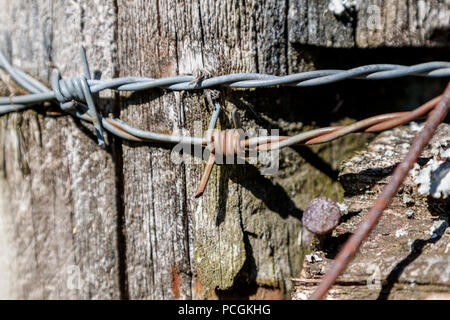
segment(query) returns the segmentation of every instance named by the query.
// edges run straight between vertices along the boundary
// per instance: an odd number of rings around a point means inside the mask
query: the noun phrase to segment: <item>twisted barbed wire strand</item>
[[[131,126],[118,119],[112,118],[105,118],[98,114],[95,109],[85,104],[90,95],[97,93],[110,87],[92,89],[92,82],[96,83],[100,80],[90,80],[84,75],[88,87],[83,87],[83,80],[79,78],[61,80],[59,71],[54,69],[52,75],[52,90],[48,89],[45,85],[18,69],[12,66],[0,51],[0,68],[4,69],[11,77],[11,78],[32,94],[26,95],[7,97],[0,97],[0,115],[11,112],[18,111],[25,108],[29,105],[56,100],[60,102],[61,109],[85,121],[96,123],[96,117],[103,128],[115,135],[123,139],[137,141],[143,141],[167,143],[178,143],[198,145],[205,145],[206,139],[193,137],[172,135],[157,133],[139,129]],[[90,69],[83,48],[81,54],[84,73]],[[107,85],[123,83],[125,78],[109,80]],[[103,144],[100,140],[98,144]],[[96,129],[98,135],[98,126]]]
[[[117,118],[104,118],[96,110],[92,96],[103,90],[134,91],[150,89],[155,87],[174,90],[190,90],[208,88],[216,86],[226,86],[236,88],[250,88],[274,86],[315,86],[350,79],[388,79],[407,76],[450,77],[450,62],[431,62],[408,66],[385,64],[368,65],[347,70],[322,70],[305,72],[286,76],[278,76],[250,73],[232,74],[214,77],[198,81],[191,75],[182,75],[157,79],[141,77],[125,77],[108,80],[99,80],[91,79],[89,66],[84,48],[82,48],[81,53],[84,76],[72,79],[62,79],[58,70],[54,69],[52,75],[52,91],[37,80],[11,65],[0,51],[0,65],[14,80],[32,94],[0,98],[0,114],[22,110],[32,104],[55,100],[59,101],[61,109],[83,120],[94,123],[100,146],[104,142],[102,128],[123,139],[137,141],[143,141],[178,144],[177,143],[208,146],[208,138],[165,134],[152,132],[135,128]],[[439,101],[438,96],[418,109],[410,112],[402,112],[380,115],[359,121],[351,125],[322,128],[301,133],[291,137],[256,137],[241,141],[246,148],[257,148],[258,150],[277,149],[297,144],[311,144],[327,142],[338,138],[350,133],[363,131],[370,132],[385,130],[408,122],[423,116],[436,106]],[[221,107],[215,102],[210,125],[215,124]]]

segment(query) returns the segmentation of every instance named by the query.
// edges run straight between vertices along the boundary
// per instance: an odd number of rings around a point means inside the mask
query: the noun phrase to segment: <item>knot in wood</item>
[[[208,147],[212,153],[216,155],[220,155],[229,156],[237,155],[243,152],[243,147],[241,142],[244,137],[244,131],[241,129],[228,129],[226,130],[211,130],[208,139]]]

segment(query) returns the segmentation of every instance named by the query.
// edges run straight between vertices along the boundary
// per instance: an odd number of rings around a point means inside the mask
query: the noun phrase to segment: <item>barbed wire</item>
[[[431,62],[410,66],[382,64],[364,66],[348,70],[322,70],[300,73],[281,77],[261,74],[233,74],[203,79],[198,79],[190,74],[158,79],[138,77],[127,77],[108,80],[92,80],[84,48],[81,51],[83,76],[63,80],[57,68],[52,71],[51,90],[37,80],[11,65],[0,51],[0,68],[4,69],[14,80],[32,94],[19,96],[0,97],[0,115],[21,110],[30,105],[47,101],[58,101],[62,110],[94,125],[99,145],[105,147],[103,129],[123,139],[138,141],[145,141],[206,146],[211,152],[195,196],[201,196],[205,189],[213,167],[216,162],[216,155],[238,155],[249,149],[264,150],[274,150],[298,144],[315,144],[328,142],[353,132],[375,132],[392,128],[406,123],[430,113],[424,128],[414,141],[405,159],[394,172],[392,181],[383,192],[353,237],[349,239],[337,257],[334,264],[312,296],[315,299],[323,297],[339,275],[344,270],[380,217],[421,152],[448,111],[450,98],[450,84],[443,95],[438,96],[412,111],[383,114],[368,118],[349,125],[321,128],[305,132],[292,136],[269,136],[246,138],[240,126],[239,114],[234,109],[232,116],[235,129],[227,130],[216,130],[215,127],[221,110],[220,105],[207,94],[208,103],[213,106],[213,112],[209,123],[207,137],[194,137],[156,133],[135,128],[117,118],[104,118],[97,112],[93,97],[102,90],[111,89],[121,91],[136,91],[159,87],[164,89],[179,90],[203,89],[218,86],[225,86],[237,88],[252,88],[272,86],[296,86],[300,87],[321,85],[353,78],[358,79],[388,79],[406,76],[450,77],[450,62]]]
[[[142,77],[124,77],[107,80],[97,80],[91,78],[89,66],[84,48],[81,48],[81,56],[83,75],[75,78],[62,79],[59,70],[53,69],[51,80],[51,89],[11,64],[0,51],[0,68],[4,69],[18,84],[31,93],[27,95],[0,97],[0,115],[21,110],[31,105],[48,101],[59,101],[61,110],[81,119],[93,123],[99,145],[105,147],[103,129],[123,139],[135,141],[143,141],[178,144],[178,143],[205,146],[211,145],[210,137],[197,137],[157,133],[136,128],[116,118],[104,118],[97,112],[93,97],[102,90],[135,91],[159,88],[174,90],[192,90],[223,86],[235,88],[252,88],[276,86],[294,86],[301,87],[322,85],[348,79],[388,79],[409,76],[440,77],[450,77],[450,62],[441,62],[437,61],[408,66],[389,64],[376,64],[363,66],[347,70],[321,70],[305,72],[284,76],[277,76],[253,73],[230,74],[198,80],[194,75],[181,75],[157,79]],[[259,150],[273,150],[297,144],[313,144],[327,142],[354,132],[372,132],[384,130],[403,124],[423,116],[435,107],[441,97],[437,97],[412,112],[400,112],[380,115],[357,122],[351,125],[316,129],[290,137],[256,137],[240,141],[239,146],[245,148],[255,148]],[[214,111],[208,129],[213,130],[221,107],[217,103],[213,103]]]

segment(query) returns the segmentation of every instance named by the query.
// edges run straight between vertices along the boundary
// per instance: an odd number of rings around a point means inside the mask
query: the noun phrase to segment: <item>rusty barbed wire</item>
[[[277,150],[281,148],[296,145],[308,145],[324,143],[337,139],[351,133],[364,132],[377,132],[393,128],[424,116],[436,107],[441,99],[441,95],[427,102],[418,108],[412,111],[391,113],[374,116],[354,123],[346,126],[340,126],[321,128],[309,131],[293,136],[269,136],[255,137],[247,139],[244,131],[235,125],[236,129],[220,130],[213,130],[215,122],[211,122],[208,131],[206,144],[211,152],[208,160],[200,183],[195,193],[195,197],[199,197],[203,194],[213,167],[216,162],[216,154],[228,157],[232,155],[242,158],[250,150]]]

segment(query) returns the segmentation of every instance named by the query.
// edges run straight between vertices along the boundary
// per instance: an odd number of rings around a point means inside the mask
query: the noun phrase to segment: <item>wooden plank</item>
[[[111,150],[103,151],[97,146],[92,130],[68,117],[53,118],[31,111],[1,117],[0,141],[2,148],[1,186],[3,206],[0,215],[7,233],[7,246],[11,260],[7,267],[11,276],[5,297],[46,299],[65,298],[119,298],[119,261],[117,233],[118,222],[115,166]],[[64,77],[78,76],[81,72],[79,51],[82,44],[87,45],[91,69],[100,68],[108,78],[115,74],[115,41],[116,9],[113,1],[106,1],[93,6],[86,2],[68,1],[0,1],[2,20],[0,46],[16,66],[48,83],[52,66],[58,67]],[[112,106],[108,101],[104,106]]]
[[[403,47],[407,46],[412,47],[449,47],[450,7],[450,3],[445,0],[421,1],[414,1],[410,0],[406,1],[391,0],[387,1],[373,0],[368,1],[360,1],[358,12],[358,20],[355,40],[356,46],[363,48],[388,47]]]

